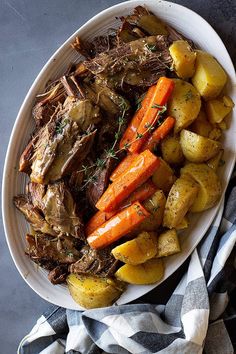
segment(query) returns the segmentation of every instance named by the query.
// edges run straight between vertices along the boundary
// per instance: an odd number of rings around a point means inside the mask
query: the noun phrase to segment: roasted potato
[[[213,169],[215,171],[217,171],[218,167],[219,167],[222,160],[223,155],[224,151],[225,150],[221,149],[218,154],[211,159],[207,161],[207,165]]]
[[[176,227],[176,230],[182,230],[188,228],[189,224],[189,220],[188,220],[187,216],[184,216],[184,217],[179,223]]]
[[[156,258],[158,258],[172,255],[173,254],[180,252],[181,250],[179,242],[177,233],[175,229],[171,229],[173,230],[168,230],[162,233],[158,236],[157,243],[157,249]]]
[[[180,164],[184,161],[184,157],[180,143],[179,138],[176,136],[168,136],[162,141],[161,146],[161,150],[163,159],[170,164]]]
[[[214,57],[208,53],[197,49],[196,66],[195,73],[192,78],[192,82],[195,87],[202,97],[206,100],[212,99],[217,97],[220,93],[225,85],[227,80],[227,76],[224,70]]]
[[[185,128],[189,125],[195,120],[199,113],[201,106],[201,101],[200,96],[194,86],[187,82],[179,79],[173,79],[175,84],[173,92],[168,102],[168,114],[176,119],[174,130],[175,133],[178,133],[181,129]]]
[[[152,177],[152,180],[153,182],[157,187],[165,192],[169,192],[170,189],[174,182],[175,182],[176,178],[173,171],[169,165],[161,158],[160,159],[160,164],[156,171],[154,173]]]
[[[219,128],[219,124],[224,123],[222,122],[218,124],[211,130],[211,131],[209,135],[209,139],[214,140],[218,140],[220,139],[222,135],[222,131],[220,127]]]
[[[197,196],[198,190],[199,188],[197,183],[191,178],[187,176],[182,176],[176,180],[171,189],[168,196],[164,212],[163,226],[171,229],[176,227],[182,220],[194,202]]]
[[[227,125],[224,119],[223,121],[217,124],[220,130],[224,130],[223,131],[227,129]]]
[[[225,96],[223,98],[219,99],[213,99],[206,102],[206,110],[209,121],[214,124],[217,123],[221,123],[226,116],[231,112],[234,105],[232,100],[229,97]]]
[[[67,278],[67,284],[71,295],[76,302],[83,307],[88,309],[93,308],[103,307],[110,306],[121,294],[125,288],[124,284],[114,279],[108,278],[99,278],[94,276],[71,274]]]
[[[197,195],[189,211],[196,212],[200,212],[210,208],[216,204],[221,195],[222,191],[220,181],[214,170],[210,167],[205,164],[195,164],[191,163],[184,166],[181,170],[181,176],[183,177],[187,175],[194,179],[199,185],[199,190]]]
[[[126,242],[114,248],[112,251],[113,256],[117,259],[125,263],[133,265],[137,265],[143,263],[152,258],[156,255],[157,251],[157,235],[153,232],[147,233],[149,232],[142,231],[137,237],[132,240]]]
[[[207,116],[202,107],[197,117],[193,123],[189,126],[189,130],[192,131],[197,134],[205,137],[209,137],[209,135],[213,128],[213,125],[208,121]]]
[[[214,140],[201,136],[190,131],[185,129],[181,131],[180,136],[180,142],[184,156],[186,157],[186,159],[192,162],[198,162],[196,163],[204,162],[215,156],[219,151],[221,148],[221,143],[218,142]]]
[[[149,211],[151,214],[148,218],[143,221],[138,227],[138,231],[143,231],[141,230],[148,231],[156,231],[159,226],[160,226],[162,222],[163,216],[166,200],[164,193],[160,190],[158,190],[148,199],[143,203],[143,205],[147,211]]]
[[[195,66],[196,54],[192,49],[187,41],[183,40],[178,40],[173,42],[171,46],[169,48],[170,54],[173,60],[174,68],[178,76],[179,77],[183,79],[191,78],[193,75],[195,71]]]
[[[132,265],[126,264],[119,268],[115,274],[115,275],[119,280],[132,284],[145,285],[154,283],[158,281],[163,277],[164,273],[164,269],[163,264],[161,259],[159,259],[153,258],[142,264],[138,265]]]

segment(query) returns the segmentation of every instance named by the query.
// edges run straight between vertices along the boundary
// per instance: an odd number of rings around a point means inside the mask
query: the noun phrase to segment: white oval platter
[[[12,202],[13,196],[24,192],[27,181],[27,175],[18,172],[18,164],[20,155],[29,139],[34,127],[31,111],[35,96],[43,91],[46,83],[50,79],[59,78],[66,70],[70,63],[80,60],[78,54],[69,46],[77,35],[86,40],[91,40],[94,36],[105,34],[111,28],[117,27],[119,22],[116,18],[131,12],[134,7],[145,4],[148,8],[162,19],[196,43],[199,47],[215,56],[227,72],[230,79],[226,88],[227,92],[236,103],[236,81],[234,68],[229,55],[222,41],[210,25],[199,15],[187,8],[171,2],[152,0],[134,0],[121,3],[103,11],[91,19],[72,35],[54,54],[40,72],[29,91],[22,105],[16,120],[11,136],[6,157],[3,177],[2,192],[2,205],[3,219],[7,241],[11,254],[17,268],[24,279],[33,290],[43,298],[52,303],[67,308],[81,310],[80,306],[74,302],[66,286],[59,285],[53,286],[47,279],[47,272],[36,266],[24,253],[25,245],[25,235],[28,229],[28,225],[23,216],[17,211]],[[182,251],[178,254],[165,259],[165,275],[161,282],[167,279],[187,258],[200,241],[213,220],[218,208],[219,204],[213,208],[192,218],[189,229],[181,235],[181,243]],[[231,117],[230,129],[226,131],[224,140],[225,158],[226,162],[221,171],[221,178],[224,192],[228,183],[234,165],[236,152],[236,117]],[[116,304],[125,304],[143,295],[157,286],[160,282],[155,284],[146,286],[138,286],[130,285],[118,300]]]

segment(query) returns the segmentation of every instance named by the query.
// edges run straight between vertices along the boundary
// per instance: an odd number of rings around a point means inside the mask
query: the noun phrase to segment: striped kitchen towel
[[[76,353],[87,354],[114,353],[125,354],[147,354],[151,353],[188,354],[202,353],[209,354],[233,354],[236,346],[236,237],[236,174],[234,173],[221,206],[212,225],[196,250],[192,253],[187,271],[165,305],[139,303],[89,310],[82,312],[70,310],[53,306],[41,316],[32,330],[20,343],[18,353],[23,354],[72,354]]]

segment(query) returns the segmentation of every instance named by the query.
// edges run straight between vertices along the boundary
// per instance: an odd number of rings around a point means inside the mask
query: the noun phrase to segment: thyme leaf
[[[146,48],[150,51],[152,52],[156,52],[157,50],[157,48],[155,44],[146,44]]]

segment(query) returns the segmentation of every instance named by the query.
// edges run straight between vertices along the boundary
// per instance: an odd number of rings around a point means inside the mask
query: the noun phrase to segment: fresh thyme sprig
[[[69,121],[68,119],[63,120],[65,121],[57,122],[56,125],[55,132],[58,134],[62,134],[63,132],[63,130]]]
[[[121,102],[119,106],[121,110],[121,114],[118,118],[118,127],[116,132],[114,136],[114,141],[111,148],[105,151],[105,155],[106,155],[104,159],[98,158],[95,162],[95,163],[89,166],[82,165],[82,169],[78,172],[84,173],[86,178],[85,182],[81,188],[79,189],[83,190],[88,184],[92,182],[96,182],[97,178],[96,173],[90,174],[87,171],[96,168],[102,169],[105,166],[108,159],[111,158],[117,159],[117,156],[118,152],[114,150],[121,136],[122,127],[125,122],[125,115],[129,107],[126,100],[122,98],[121,97]]]
[[[152,108],[157,108],[159,109],[157,113],[156,117],[152,123],[148,122],[145,125],[146,130],[142,133],[137,133],[133,141],[131,141],[123,145],[125,146],[117,150],[115,148],[121,136],[121,131],[122,127],[125,122],[125,115],[128,108],[126,101],[123,99],[120,106],[122,110],[121,116],[118,119],[118,127],[114,137],[114,141],[111,148],[105,151],[106,155],[104,159],[98,158],[95,163],[89,166],[82,165],[82,169],[78,172],[83,172],[86,178],[85,182],[79,190],[83,190],[88,184],[92,182],[96,182],[97,178],[96,171],[90,175],[89,172],[92,169],[97,168],[101,168],[105,167],[107,160],[110,158],[118,159],[118,155],[122,150],[126,150],[136,141],[142,138],[146,133],[151,132],[155,127],[158,117],[166,111],[167,109],[166,105],[162,106],[158,105],[153,105]]]

